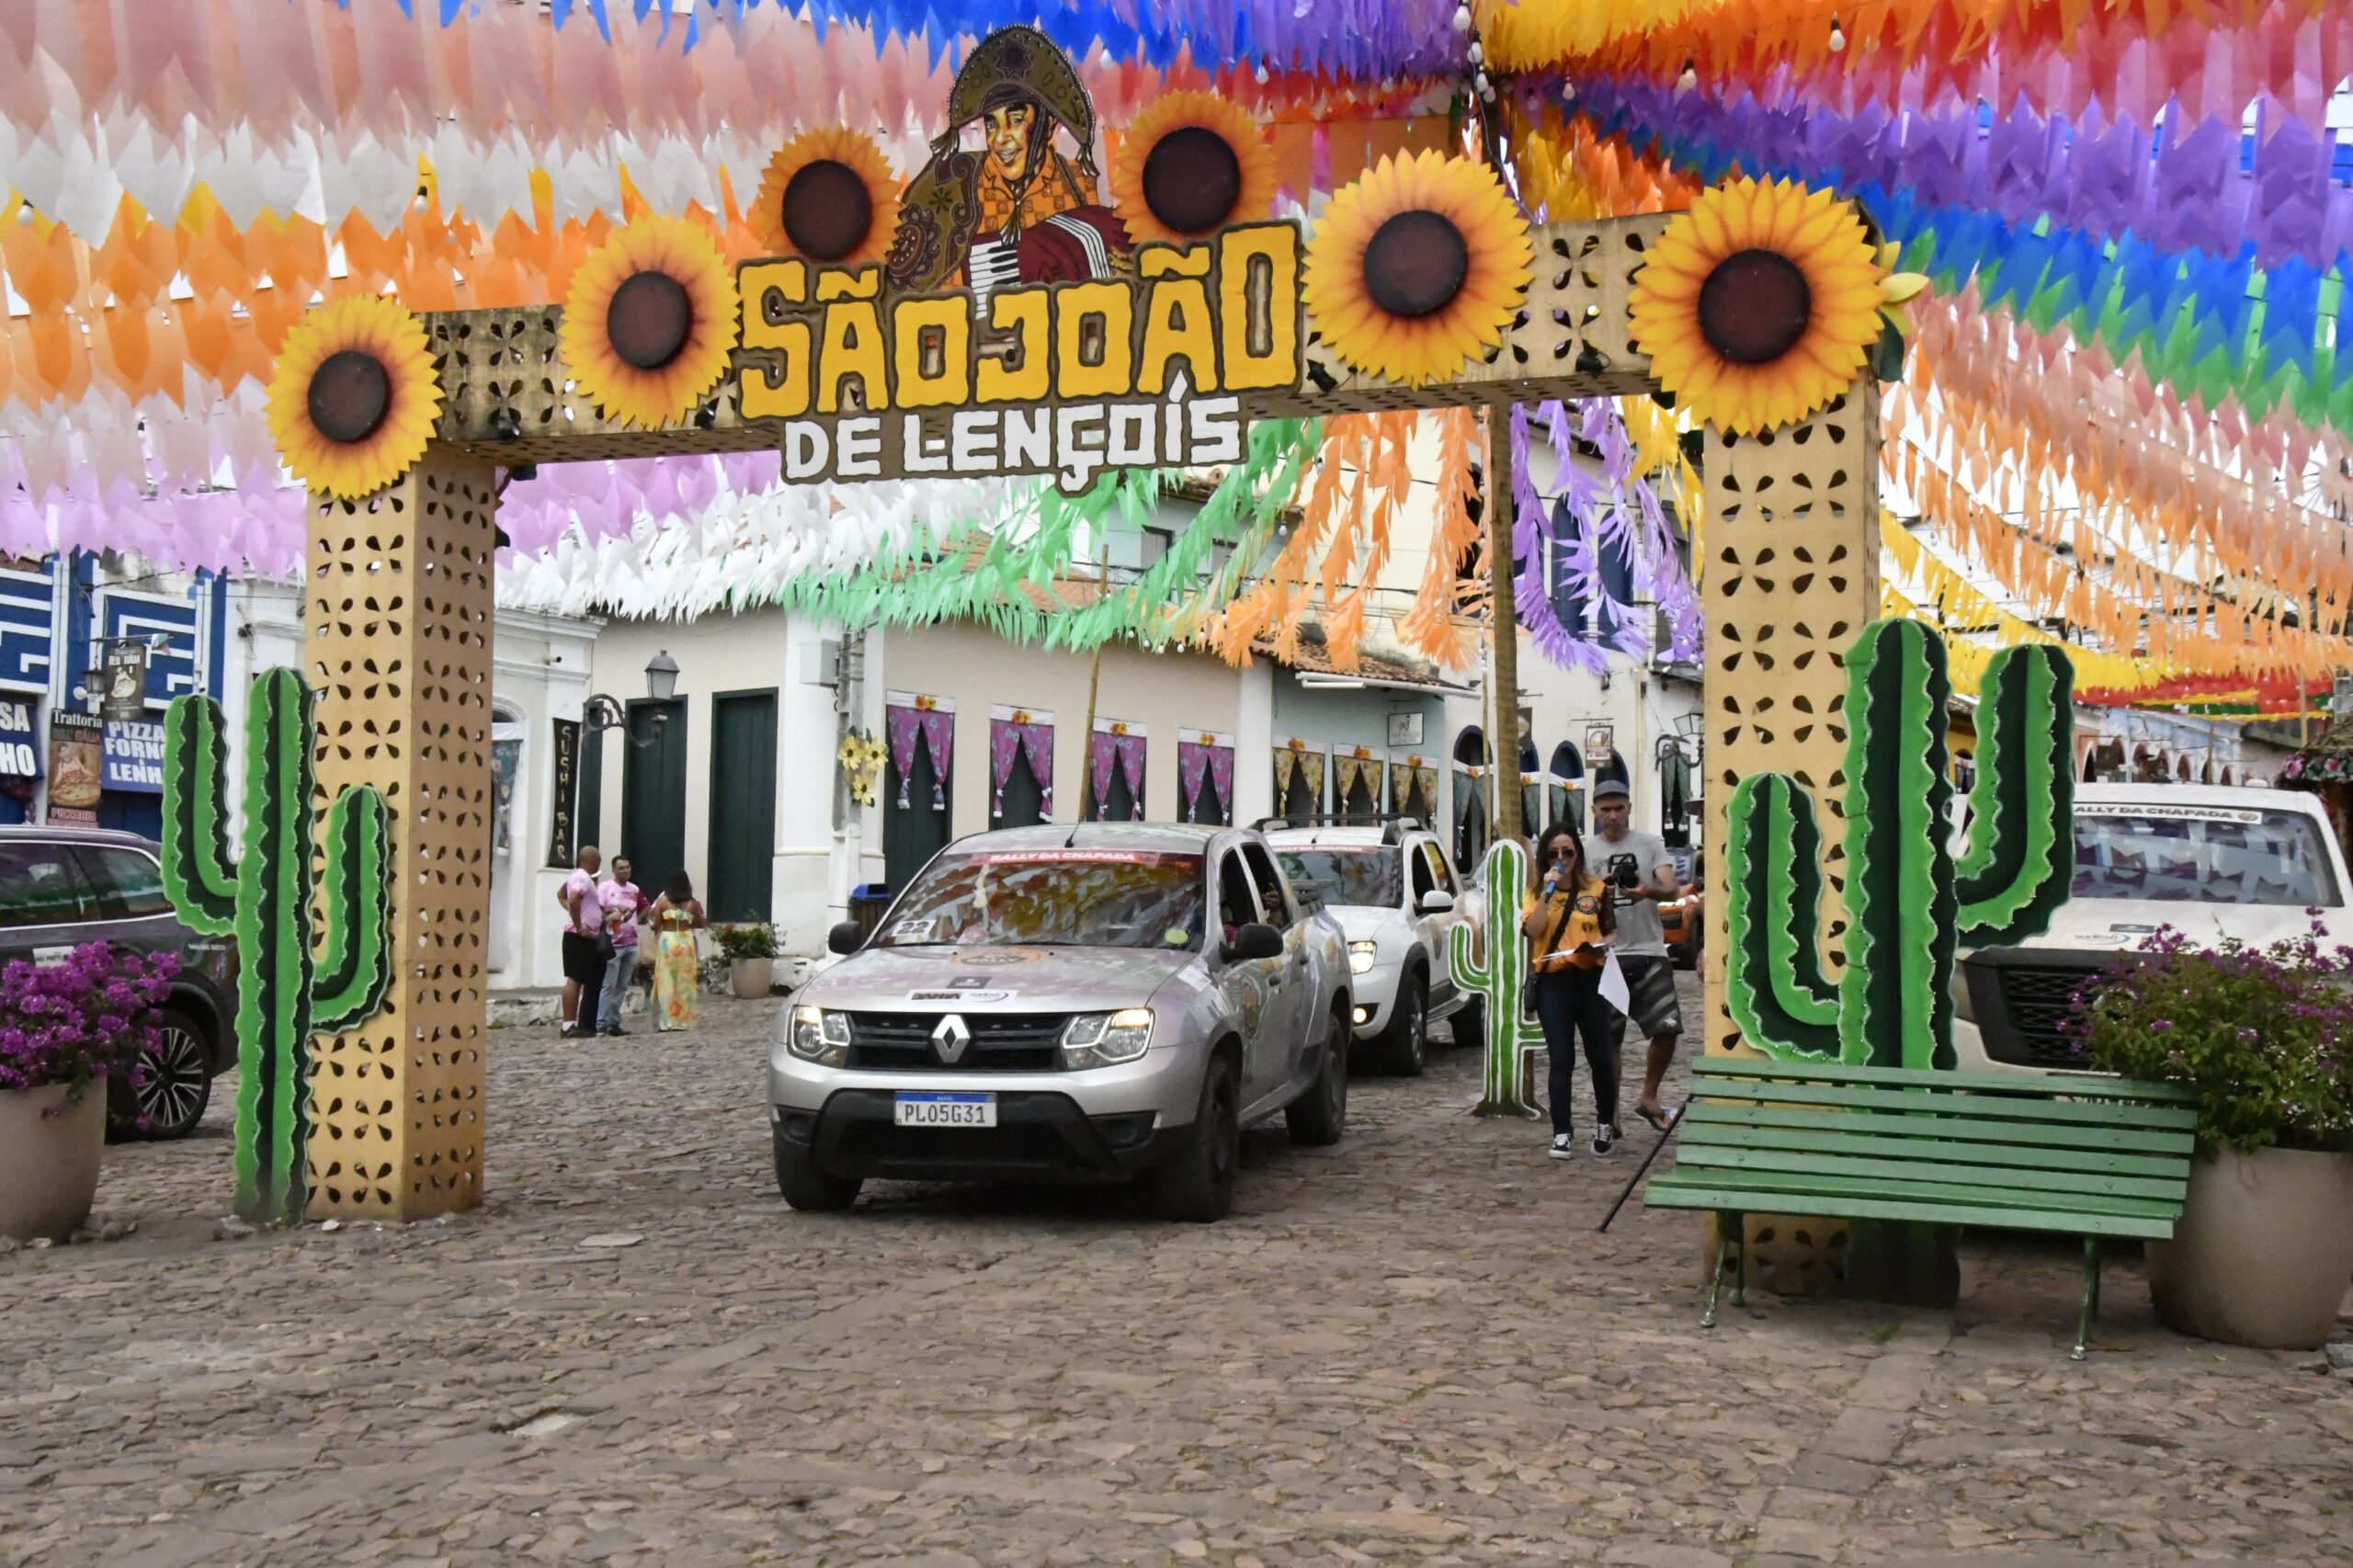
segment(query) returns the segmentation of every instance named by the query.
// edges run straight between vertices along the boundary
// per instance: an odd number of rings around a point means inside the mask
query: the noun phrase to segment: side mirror
[[[1418,906],[1419,912],[1426,915],[1438,915],[1451,912],[1455,907],[1456,902],[1452,894],[1441,889],[1432,889],[1422,894]]]
[[[1234,940],[1224,947],[1223,957],[1230,961],[1251,961],[1279,958],[1285,952],[1282,935],[1273,927],[1262,923],[1252,923],[1241,926]]]
[[[859,924],[854,921],[845,921],[833,926],[828,933],[827,945],[829,951],[837,955],[848,955],[858,951],[864,941],[864,933]]]

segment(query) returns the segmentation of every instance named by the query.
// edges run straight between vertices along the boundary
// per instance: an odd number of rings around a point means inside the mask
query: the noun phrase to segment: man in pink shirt
[[[562,1004],[561,1034],[567,1039],[595,1035],[597,1012],[607,960],[598,940],[604,926],[604,915],[595,875],[602,861],[598,848],[584,846],[579,852],[577,866],[560,887],[557,899],[564,915],[562,942],[564,982]],[[584,999],[587,1013],[585,1024],[580,1020]]]
[[[626,1033],[620,1023],[621,1006],[636,972],[639,956],[639,924],[649,902],[631,878],[631,867],[628,858],[616,857],[610,879],[599,885],[597,891],[606,926],[613,943],[613,953],[607,965],[596,1022],[599,1033],[616,1038]]]

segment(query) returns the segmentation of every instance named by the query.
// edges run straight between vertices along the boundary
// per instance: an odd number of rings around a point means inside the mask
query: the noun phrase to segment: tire
[[[1420,971],[1409,969],[1401,977],[1390,1023],[1373,1042],[1374,1059],[1381,1070],[1396,1076],[1417,1077],[1423,1074],[1427,1062],[1427,982]]]
[[[208,1108],[211,1085],[211,1045],[199,1025],[188,1014],[173,1007],[160,1010],[161,1050],[150,1057],[147,1083],[134,1088],[125,1084],[120,1094],[109,1093],[109,1119],[116,1135],[165,1141],[187,1137],[199,1126]]]
[[[1328,1147],[1340,1142],[1346,1131],[1348,1069],[1349,1024],[1347,1007],[1338,1004],[1331,1019],[1324,1060],[1316,1078],[1304,1094],[1285,1108],[1286,1125],[1292,1143],[1305,1147]]]
[[[1484,1050],[1483,997],[1471,996],[1466,998],[1449,1019],[1451,1036],[1455,1045],[1462,1050]]]
[[[780,1193],[790,1207],[800,1211],[837,1212],[850,1209],[863,1186],[860,1178],[836,1176],[815,1167],[807,1150],[786,1140],[779,1131],[773,1135],[775,1169]]]
[[[1239,1136],[1239,1087],[1237,1071],[1230,1056],[1216,1056],[1205,1075],[1200,1102],[1191,1130],[1176,1156],[1153,1176],[1150,1195],[1152,1209],[1165,1220],[1207,1224],[1225,1217],[1231,1207],[1238,1162]]]

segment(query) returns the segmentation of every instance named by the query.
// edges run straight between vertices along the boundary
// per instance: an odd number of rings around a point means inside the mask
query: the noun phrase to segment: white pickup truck
[[[2075,804],[2074,886],[2046,934],[2017,947],[1972,951],[1956,967],[1954,1042],[1961,1069],[2080,1069],[2066,1027],[2072,998],[2082,983],[2165,925],[2202,945],[2215,946],[2231,937],[2258,948],[2307,931],[2314,909],[2333,941],[2353,942],[2347,862],[2319,800],[2302,792],[2256,788],[2135,784],[2078,785]]]

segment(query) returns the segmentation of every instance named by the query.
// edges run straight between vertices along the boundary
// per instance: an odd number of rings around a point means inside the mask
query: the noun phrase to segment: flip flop
[[[1675,1119],[1674,1114],[1662,1109],[1654,1109],[1637,1104],[1634,1113],[1656,1131],[1665,1131],[1672,1125]]]

